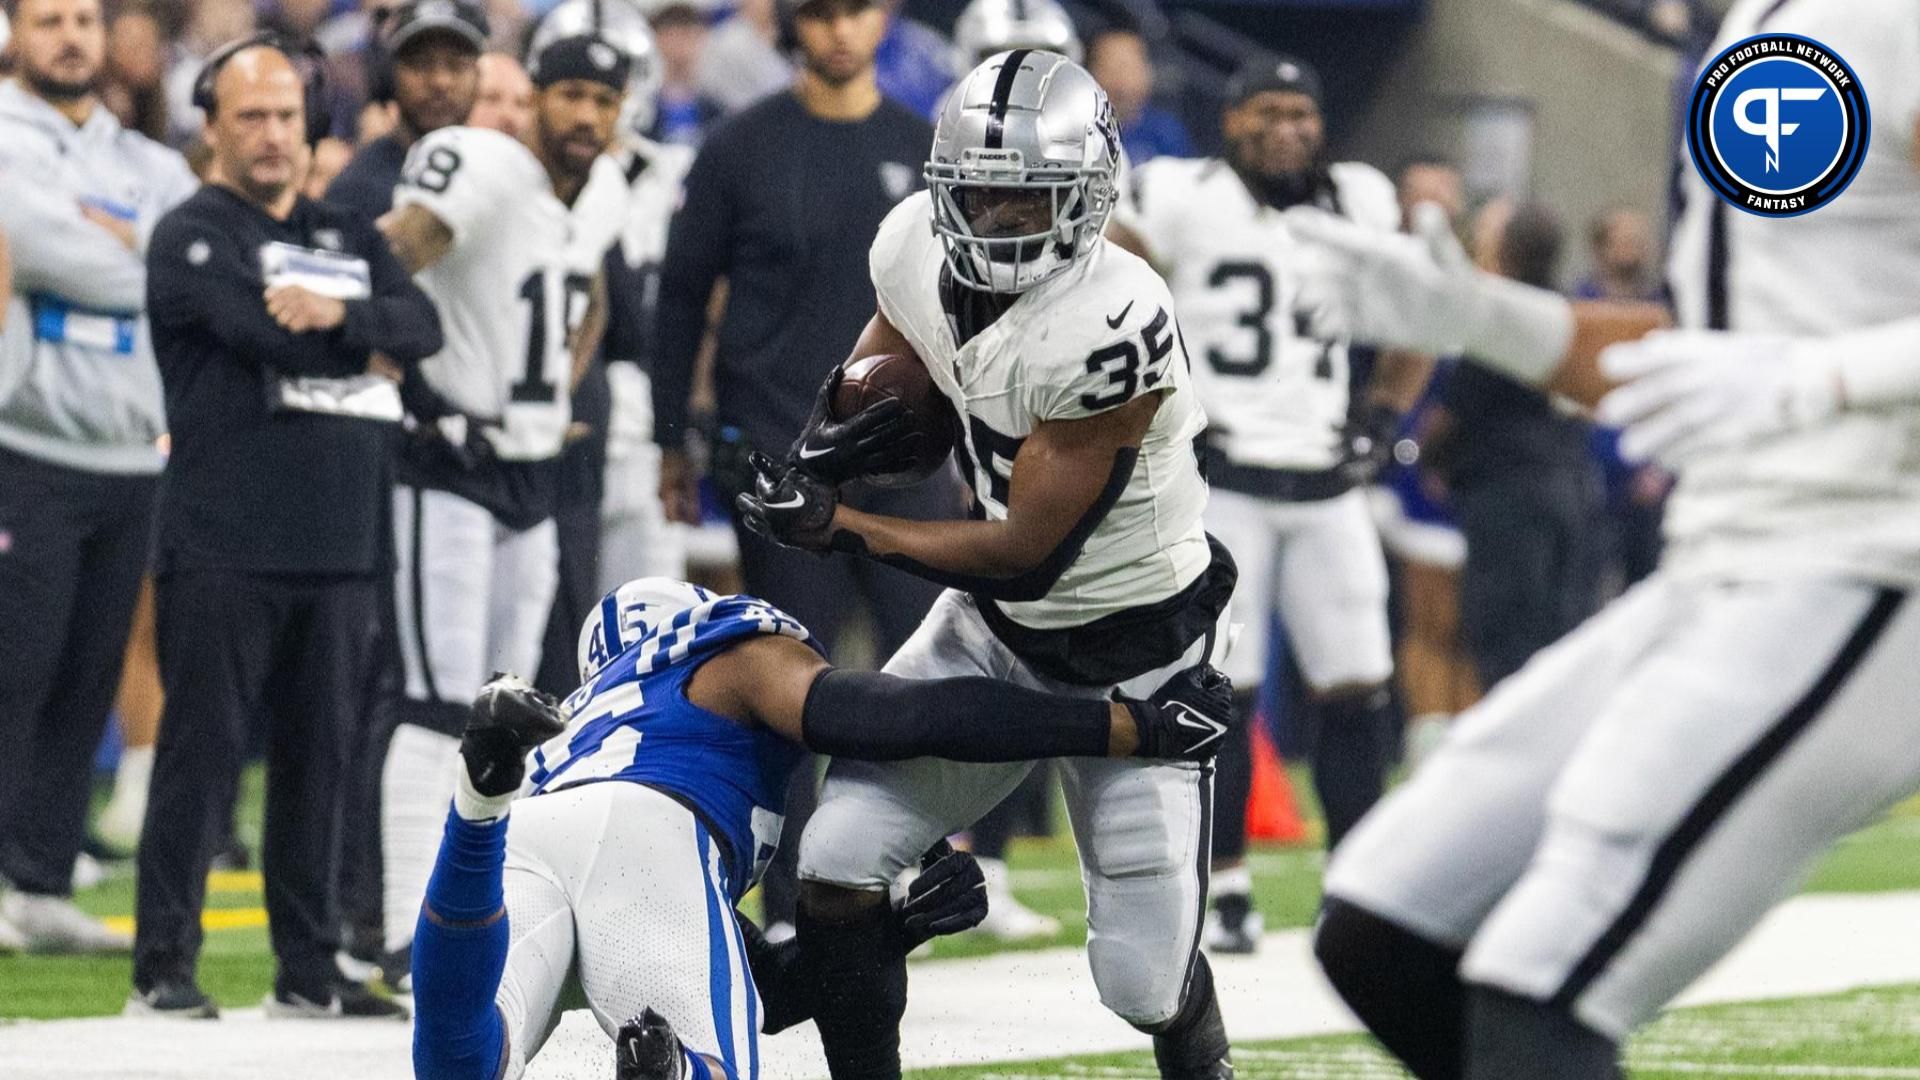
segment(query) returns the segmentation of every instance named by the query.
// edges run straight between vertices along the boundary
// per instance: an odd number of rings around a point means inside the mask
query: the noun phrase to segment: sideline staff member
[[[437,351],[443,344],[437,314],[367,218],[298,195],[308,156],[307,86],[288,54],[272,41],[255,39],[214,55],[198,88],[217,179],[160,221],[149,249],[148,303],[173,440],[156,541],[158,632],[166,701],[138,870],[133,1012],[208,1017],[217,1011],[194,982],[210,845],[232,800],[252,718],[263,712],[271,723],[263,869],[272,942],[279,967],[268,1012],[295,1015],[404,1015],[402,1010],[338,975],[331,877],[337,855],[339,794],[359,690],[367,671],[384,552],[382,514],[389,497],[389,434],[401,411],[395,385],[370,367],[375,352],[406,366]]]

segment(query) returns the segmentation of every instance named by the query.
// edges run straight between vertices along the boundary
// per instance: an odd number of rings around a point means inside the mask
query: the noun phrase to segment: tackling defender
[[[747,1079],[758,1075],[758,1037],[804,1020],[815,996],[798,945],[770,946],[733,909],[767,865],[779,840],[783,794],[803,748],[839,759],[900,760],[927,755],[987,763],[1070,755],[1206,760],[1231,721],[1231,690],[1224,677],[1205,667],[1180,672],[1149,701],[1065,699],[982,678],[916,680],[831,669],[803,626],[755,597],[717,595],[683,582],[648,577],[610,592],[581,630],[577,652],[583,686],[562,707],[509,675],[489,683],[473,706],[444,839],[415,936],[415,1070],[421,1080],[515,1080],[551,1033],[562,988],[576,979],[603,1030],[615,1038],[620,1080]],[[918,880],[901,915],[886,912],[879,933],[905,945],[970,926],[984,914],[983,878],[966,857],[947,855]]]
[[[1854,186],[1816,214],[1766,221],[1733,211],[1691,175],[1669,267],[1681,329],[1638,339],[1658,313],[1626,305],[1584,305],[1473,273],[1436,228],[1428,255],[1321,219],[1299,222],[1344,263],[1325,298],[1356,335],[1480,358],[1514,377],[1595,400],[1609,382],[1625,383],[1601,400],[1600,418],[1625,425],[1622,449],[1677,468],[1660,569],[1460,717],[1443,747],[1351,835],[1329,869],[1316,950],[1333,982],[1377,1036],[1422,1078],[1617,1078],[1619,1043],[1738,942],[1829,845],[1920,785],[1920,478],[1920,81],[1920,21],[1902,0],[1739,0],[1712,51],[1761,31],[1806,34],[1846,57],[1871,95],[1877,127]]]
[[[885,469],[885,451],[855,417],[842,425],[817,412],[782,473],[763,462],[757,492],[739,500],[748,524],[792,546],[858,552],[950,587],[885,671],[919,678],[969,674],[1086,697],[1141,692],[1216,656],[1235,573],[1231,557],[1202,530],[1206,492],[1193,443],[1204,427],[1166,286],[1148,265],[1100,236],[1116,196],[1119,138],[1105,94],[1082,68],[1059,54],[1020,49],[988,59],[962,80],[943,109],[926,173],[931,191],[905,199],[882,224],[870,257],[879,307],[853,355],[916,353],[962,421],[962,471],[973,487],[978,521],[919,521],[877,516],[838,504],[835,483]],[[1228,1047],[1207,963],[1196,948],[1206,894],[1212,770],[1191,764],[1073,759],[1060,765],[1088,893],[1089,961],[1103,1004],[1153,1038],[1163,1076],[1230,1077]],[[816,1019],[835,1077],[899,1076],[898,1026],[906,1001],[906,966],[897,941],[882,932],[887,884],[927,846],[996,805],[1032,767],[923,760],[875,764],[836,759],[829,768],[818,811],[802,837],[800,940],[823,985]]]
[[[626,189],[618,168],[606,157],[628,89],[634,54],[596,24],[582,25],[580,5],[566,5],[543,22],[530,56],[537,92],[534,122],[523,141],[490,129],[450,126],[424,135],[410,149],[392,211],[380,221],[395,251],[434,301],[447,328],[447,348],[420,366],[429,396],[402,388],[417,419],[435,425],[444,438],[416,440],[394,491],[396,622],[406,685],[381,781],[386,943],[390,955],[402,959],[432,859],[440,812],[450,793],[445,775],[472,699],[490,668],[533,672],[557,582],[556,465],[570,422],[570,393],[594,347],[603,296],[596,276],[624,218]]]

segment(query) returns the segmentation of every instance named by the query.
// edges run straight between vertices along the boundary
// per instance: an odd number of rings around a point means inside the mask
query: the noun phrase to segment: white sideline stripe
[[[234,1010],[218,1023],[115,1018],[0,1024],[0,1075],[11,1080],[382,1080],[410,1080],[410,1028],[379,1022],[267,1020],[256,1010]],[[908,1068],[1014,1060],[1147,1048],[1149,1041],[1099,1006],[1081,949],[1058,949],[913,965],[914,987],[903,1038]],[[1751,938],[1681,998],[1687,1005],[1819,994],[1869,986],[1920,981],[1920,891],[1873,895],[1800,896],[1774,912]],[[1304,930],[1270,933],[1259,957],[1214,960],[1227,1026],[1238,1042],[1354,1031],[1358,1026],[1325,985],[1311,959]],[[568,1014],[527,1076],[531,1080],[605,1080],[611,1074],[609,1046],[585,1011]],[[762,1076],[768,1080],[793,1080],[826,1076],[817,1038],[810,1026],[762,1041]],[[1659,1068],[1713,1074],[1920,1079],[1920,1070],[1806,1065],[1757,1068],[1659,1062]]]

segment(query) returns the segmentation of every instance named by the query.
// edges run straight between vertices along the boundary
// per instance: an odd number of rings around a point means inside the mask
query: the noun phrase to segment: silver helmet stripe
[[[1005,120],[1010,104],[1011,92],[1026,58],[1032,50],[1020,49],[1010,53],[1002,63],[990,101],[988,121],[983,142],[987,149],[999,149],[1003,147]]]

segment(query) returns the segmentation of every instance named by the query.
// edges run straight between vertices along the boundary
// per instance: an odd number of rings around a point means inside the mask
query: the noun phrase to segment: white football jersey
[[[1744,0],[1731,9],[1709,57],[1735,41],[1762,32],[1791,32],[1820,40],[1854,68],[1872,109],[1870,147],[1857,177],[1844,193],[1812,213],[1790,218],[1759,218],[1720,203],[1690,166],[1686,171],[1685,208],[1676,228],[1668,270],[1681,326],[1707,328],[1716,278],[1723,282],[1729,331],[1824,337],[1920,314],[1920,174],[1913,137],[1920,110],[1920,16],[1911,0]],[[1668,507],[1668,566],[1717,573],[1829,573],[1920,585],[1920,406],[1843,414],[1815,428],[1691,460]],[[1717,249],[1711,240],[1715,215],[1724,222],[1726,243]]]
[[[1048,595],[1039,601],[999,603],[1013,621],[1038,630],[1079,626],[1113,613],[1159,602],[1187,587],[1210,565],[1211,554],[1200,519],[1207,497],[1193,443],[1205,426],[1174,317],[1173,301],[1163,281],[1144,261],[1105,241],[1072,268],[1022,294],[992,325],[959,347],[940,295],[944,250],[930,227],[930,196],[922,191],[903,200],[882,223],[871,251],[871,269],[880,311],[908,339],[963,420],[963,466],[987,519],[1005,520],[1014,459],[1026,437],[1043,421],[1089,417],[1158,390],[1165,397],[1146,435],[1133,475],[1113,508]]]
[[[410,149],[394,206],[422,205],[454,235],[452,250],[416,278],[440,312],[445,339],[443,350],[420,365],[431,385],[465,413],[499,423],[488,432],[499,457],[509,460],[543,460],[559,453],[571,415],[572,359],[567,338],[585,315],[602,256],[616,237],[624,217],[624,184],[614,163],[602,157],[571,210],[555,196],[545,169],[529,149],[510,136],[487,129],[454,126],[431,133]]]
[[[1167,277],[1194,360],[1194,380],[1211,426],[1210,441],[1236,465],[1309,471],[1326,470],[1340,463],[1349,402],[1349,349],[1346,341],[1315,339],[1306,332],[1305,315],[1296,311],[1299,276],[1290,272],[1301,247],[1291,236],[1280,211],[1259,201],[1225,160],[1160,157],[1139,166],[1116,216],[1148,243],[1155,264]],[[1392,182],[1374,167],[1342,162],[1329,168],[1341,213],[1355,222],[1389,231],[1399,228],[1399,207]]]

